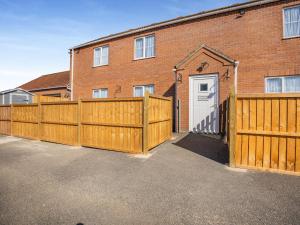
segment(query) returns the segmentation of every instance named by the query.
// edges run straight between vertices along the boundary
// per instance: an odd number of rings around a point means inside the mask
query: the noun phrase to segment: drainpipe
[[[74,71],[73,73],[74,69],[74,49],[71,49],[71,101],[75,100],[74,99],[74,95],[73,97],[74,94],[73,83]]]
[[[175,84],[174,90],[175,88],[174,93],[175,109],[174,115],[175,117],[175,132],[178,133],[178,127],[179,129],[178,120],[178,104],[177,100],[178,102],[177,97],[177,69],[175,65],[173,69],[174,70],[172,70],[174,74],[174,80],[175,78],[174,86]]]
[[[237,94],[238,80],[238,71],[239,61],[235,61],[234,64],[234,85],[235,95]]]

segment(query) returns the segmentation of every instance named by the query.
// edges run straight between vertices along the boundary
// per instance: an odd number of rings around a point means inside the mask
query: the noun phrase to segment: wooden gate
[[[298,175],[300,171],[300,94],[242,94],[235,96],[231,93],[230,100],[230,133],[229,137],[230,153],[230,166],[252,168],[285,172],[291,172]]]

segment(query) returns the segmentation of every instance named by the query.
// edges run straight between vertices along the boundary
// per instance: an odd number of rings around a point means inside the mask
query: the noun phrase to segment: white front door
[[[189,117],[190,131],[196,132],[211,133],[219,133],[219,127],[218,94],[218,75],[200,75],[198,76],[191,76],[189,82],[190,96],[189,103],[190,110]]]

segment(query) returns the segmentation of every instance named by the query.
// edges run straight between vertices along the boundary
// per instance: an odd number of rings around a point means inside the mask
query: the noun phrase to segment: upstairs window
[[[103,88],[99,89],[93,90],[93,98],[107,98],[108,96],[108,89],[106,88]]]
[[[286,76],[284,77],[274,77],[266,78],[266,82],[265,92],[268,93],[295,93],[300,92],[300,76]]]
[[[150,58],[155,56],[155,38],[154,34],[149,36],[142,37],[135,39],[135,52],[134,59],[137,59]]]
[[[300,5],[295,7],[286,8],[283,10],[284,28],[284,38],[300,37]]]
[[[109,49],[109,47],[107,46],[101,46],[103,47],[98,47],[94,49],[94,67],[99,66],[108,65]]]
[[[138,85],[140,86],[135,86],[134,89],[134,97],[142,97],[144,96],[146,91],[147,91],[151,94],[154,94],[154,85]]]

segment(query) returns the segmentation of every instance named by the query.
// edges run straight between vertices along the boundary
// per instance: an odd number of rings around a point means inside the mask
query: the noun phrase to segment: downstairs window
[[[134,97],[142,97],[144,96],[146,91],[147,91],[151,94],[154,94],[154,85],[141,85],[137,86],[134,86]]]
[[[108,89],[106,88],[100,88],[102,89],[97,89],[93,90],[93,98],[107,98],[108,96]]]
[[[298,76],[289,76],[275,77],[271,77],[265,78],[265,92],[268,93],[295,93],[300,92],[300,75],[296,75]]]

